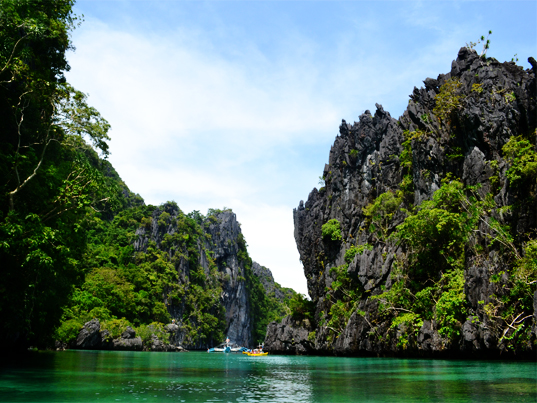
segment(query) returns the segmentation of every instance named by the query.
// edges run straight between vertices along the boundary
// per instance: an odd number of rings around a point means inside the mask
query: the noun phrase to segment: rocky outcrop
[[[226,328],[224,332],[227,338],[240,345],[251,346],[253,342],[251,334],[253,325],[248,292],[246,285],[245,263],[239,259],[240,246],[239,239],[242,235],[240,225],[236,219],[236,215],[230,211],[224,211],[216,216],[217,222],[209,220],[209,225],[203,225],[212,242],[206,245],[207,249],[211,251],[217,265],[224,278],[221,300],[225,310]]]
[[[224,308],[226,325],[223,335],[239,345],[252,345],[252,331],[253,327],[249,293],[246,286],[246,266],[247,262],[241,254],[241,248],[245,248],[241,230],[235,214],[229,210],[217,211],[200,223],[203,232],[196,242],[195,249],[177,248],[174,244],[163,242],[167,236],[171,237],[180,232],[175,223],[180,211],[176,204],[168,203],[154,210],[150,225],[140,227],[136,233],[138,237],[134,243],[135,251],[146,251],[151,241],[158,248],[167,251],[175,265],[181,284],[188,288],[192,267],[190,259],[195,258],[197,264],[203,267],[206,276],[215,284],[214,292],[220,292],[219,299]],[[184,323],[185,304],[172,301],[165,301],[169,312],[176,321],[178,327],[173,337],[176,343],[191,349],[206,349],[224,341],[210,339],[198,341],[188,341],[186,327],[197,326],[191,319]]]
[[[120,338],[113,340],[113,349],[116,350],[134,350],[134,351],[143,349],[143,345],[141,337],[136,337],[136,331],[129,326],[125,329]]]
[[[314,345],[310,330],[311,327],[308,321],[293,321],[290,317],[286,317],[281,323],[274,322],[270,323],[267,329],[267,337],[265,340],[265,349],[269,349],[271,353],[280,354],[294,354],[301,355],[315,352]]]
[[[85,324],[78,336],[75,343],[75,348],[84,349],[96,349],[100,347],[103,341],[103,339],[100,330],[100,324],[98,319],[93,319]]]
[[[141,337],[136,335],[136,331],[128,325],[118,338],[113,338],[107,329],[101,330],[101,325],[98,319],[93,319],[85,323],[76,340],[67,345],[56,342],[56,349],[61,350],[68,348],[72,349],[95,350],[104,350],[151,351],[186,351],[182,346],[174,345],[172,336],[176,333],[178,327],[173,324],[167,325],[166,330],[170,337],[170,343],[166,343],[159,339],[158,334],[151,334],[148,342],[144,343]]]
[[[108,331],[100,329],[97,320],[88,322],[80,332],[78,341],[70,347],[85,349],[115,349],[167,351],[183,348],[205,350],[221,343],[227,338],[239,345],[250,346],[254,344],[253,339],[259,340],[263,338],[267,317],[283,316],[284,308],[283,301],[294,292],[279,286],[274,281],[270,270],[251,261],[236,215],[230,210],[209,210],[207,218],[195,211],[185,215],[174,202],[168,202],[158,207],[152,206],[132,210],[129,223],[135,235],[133,242],[134,252],[130,259],[132,273],[140,272],[126,282],[133,288],[140,287],[136,300],[140,301],[140,316],[130,315],[129,320],[143,322],[138,329],[143,334],[143,340],[134,336],[135,330],[128,327],[120,337],[112,337]],[[270,288],[271,295],[264,294],[259,278],[255,273],[263,276],[264,285]],[[127,319],[123,318],[124,322],[116,321],[112,326],[126,325]],[[170,315],[173,323],[164,326],[161,322],[167,320]],[[273,296],[281,293],[281,301]],[[58,348],[66,348],[59,342]]]
[[[253,262],[252,265],[253,274],[258,278],[265,291],[268,296],[272,296],[282,303],[284,303],[295,294],[294,290],[287,288],[282,287],[277,283],[275,282],[271,270],[261,265],[256,262]]]
[[[462,48],[449,73],[426,79],[422,88],[415,88],[403,115],[397,121],[377,103],[375,113],[366,110],[353,125],[343,120],[323,172],[324,186],[311,192],[306,202],[301,201],[294,211],[295,238],[307,280],[309,295],[315,303],[315,321],[310,332],[299,332],[287,321],[270,325],[265,344],[267,351],[298,352],[289,345],[309,345],[301,353],[356,355],[363,354],[496,356],[510,354],[534,358],[537,319],[534,312],[521,312],[532,332],[509,352],[504,336],[513,334],[508,328],[516,322],[508,323],[500,311],[491,312],[493,305],[505,295],[513,262],[499,245],[489,243],[497,235],[491,228],[492,219],[512,230],[513,243],[519,254],[527,240],[534,239],[537,231],[537,190],[535,180],[523,187],[512,186],[507,177],[509,166],[502,148],[513,135],[531,139],[535,151],[536,117],[536,92],[535,67],[526,70],[512,63],[500,63],[494,59],[482,59],[472,49]],[[378,296],[390,290],[401,274],[396,270],[406,265],[412,252],[404,243],[389,237],[408,215],[400,208],[380,227],[372,228],[363,209],[387,192],[402,198],[402,205],[410,211],[430,199],[442,184],[457,177],[466,186],[477,186],[475,191],[483,201],[489,196],[495,204],[470,237],[465,251],[464,272],[465,317],[449,337],[439,332],[440,326],[432,312],[413,323],[413,329],[404,323],[391,325],[396,313],[380,313]],[[338,292],[337,269],[342,267],[359,296],[339,329],[328,325],[335,301],[346,297]],[[340,234],[334,238],[323,236],[322,227],[330,220],[338,220]],[[430,278],[436,281],[441,278],[446,262],[431,262],[430,270],[438,270]],[[346,254],[352,248],[361,247],[359,253]]]

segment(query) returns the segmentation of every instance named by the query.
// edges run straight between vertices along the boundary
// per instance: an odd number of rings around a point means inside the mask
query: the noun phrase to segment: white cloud
[[[249,253],[253,260],[271,269],[275,280],[285,287],[290,287],[303,294],[307,295],[307,284],[302,265],[299,261],[299,256],[294,239],[293,211],[286,206],[278,206],[262,204],[245,204],[238,200],[234,204],[233,211],[236,213],[246,240],[247,240]]]
[[[210,47],[205,42],[181,41],[181,35],[164,39],[116,31],[99,22],[88,20],[75,39],[78,51],[69,58],[73,69],[68,78],[74,85],[90,94],[90,101],[112,124],[111,161],[130,188],[144,197],[148,203],[158,204],[174,199],[185,212],[196,209],[205,212],[210,208],[232,207],[242,225],[252,258],[273,271],[276,281],[307,294],[306,283],[293,236],[292,209],[305,194],[276,207],[260,201],[271,201],[271,193],[286,194],[281,188],[283,182],[287,185],[293,178],[280,178],[287,169],[274,153],[292,143],[308,144],[329,133],[332,140],[340,118],[333,104],[315,91],[317,74],[311,60],[303,56],[301,64],[287,63],[283,60],[267,61],[253,48],[234,63],[209,53]]]
[[[283,69],[277,64],[266,63],[261,65],[258,56],[245,65],[241,59],[235,63],[220,58],[218,54],[209,54],[210,46],[182,42],[180,36],[160,38],[116,31],[102,24],[89,20],[76,38],[78,51],[71,57],[72,72],[69,79],[83,84],[92,93],[107,93],[106,98],[96,96],[95,100],[104,113],[109,112],[115,121],[121,122],[120,130],[128,130],[132,134],[114,133],[114,141],[121,142],[126,137],[130,143],[133,136],[150,136],[154,141],[146,142],[146,147],[160,141],[189,137],[193,131],[218,132],[232,142],[242,142],[245,138],[263,144],[283,141],[302,136],[305,129],[315,134],[327,130],[336,117],[336,111],[330,103],[314,95],[315,79],[303,71],[314,70],[313,66],[294,66]],[[262,70],[252,76],[249,70]],[[250,59],[247,54],[242,59]]]

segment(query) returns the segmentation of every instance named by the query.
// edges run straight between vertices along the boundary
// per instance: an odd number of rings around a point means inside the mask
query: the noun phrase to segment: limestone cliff
[[[267,267],[263,266],[256,262],[253,262],[252,267],[253,273],[259,280],[264,289],[266,294],[274,298],[281,303],[285,303],[297,293],[292,289],[283,287],[279,284],[275,282],[271,271]]]
[[[536,244],[537,195],[536,124],[536,61],[530,57],[531,69],[525,70],[511,62],[505,63],[479,57],[474,50],[462,47],[449,73],[426,79],[423,87],[414,89],[405,112],[397,121],[377,103],[374,115],[367,111],[352,125],[343,121],[323,173],[325,186],[312,192],[294,211],[295,237],[311,297],[316,306],[313,324],[290,320],[270,324],[265,343],[269,351],[286,353],[432,355],[472,354],[476,356],[515,355],[528,358],[535,357],[537,293],[534,288],[537,278]],[[435,236],[425,239],[428,230]]]
[[[157,206],[140,203],[127,203],[115,213],[92,217],[90,239],[85,261],[86,273],[85,281],[75,289],[55,338],[57,348],[107,349],[144,349],[154,351],[176,351],[182,349],[206,349],[220,344],[227,338],[240,345],[251,346],[263,341],[268,323],[285,315],[285,301],[294,292],[283,288],[274,282],[270,270],[252,262],[239,224],[234,213],[228,209],[220,210],[210,209],[205,217],[197,211],[185,214],[174,201]]]
[[[255,343],[252,338],[253,315],[251,311],[249,291],[246,286],[246,259],[240,253],[244,246],[241,229],[234,213],[229,210],[220,211],[201,222],[202,233],[193,247],[178,248],[177,243],[164,241],[172,238],[174,234],[182,234],[176,223],[181,210],[174,204],[165,204],[153,212],[150,226],[141,226],[136,233],[138,237],[134,244],[136,252],[146,251],[152,241],[156,248],[167,251],[179,275],[179,282],[185,286],[185,294],[194,291],[190,289],[193,266],[201,265],[208,281],[213,283],[212,293],[219,292],[215,299],[224,307],[225,324],[224,335],[237,344],[249,346]],[[224,340],[207,340],[195,342],[184,340],[188,333],[184,325],[195,328],[203,324],[198,322],[201,318],[186,315],[184,299],[176,299],[164,300],[168,310],[179,326],[173,341],[188,348],[205,348],[218,344]],[[164,224],[161,217],[166,212]],[[212,311],[217,313],[217,307]]]

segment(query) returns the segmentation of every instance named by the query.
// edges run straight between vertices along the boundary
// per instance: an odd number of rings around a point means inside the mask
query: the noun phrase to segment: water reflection
[[[409,401],[416,402],[524,402],[537,400],[537,380],[535,363],[387,359],[379,358],[298,357],[273,356],[258,357],[230,354],[183,353],[106,352],[66,351],[37,354],[28,359],[17,362],[4,363],[0,370],[0,401],[21,402],[114,402],[118,401],[141,402],[344,402],[352,401],[377,402]]]

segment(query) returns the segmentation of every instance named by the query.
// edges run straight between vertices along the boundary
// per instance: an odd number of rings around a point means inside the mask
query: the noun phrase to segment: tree
[[[105,157],[109,154],[107,145],[109,125],[94,108],[87,105],[86,96],[65,82],[64,72],[70,70],[64,53],[71,48],[69,33],[75,26],[77,18],[72,12],[73,0],[2,0],[0,8],[0,259],[2,263],[0,279],[0,338],[19,345],[44,343],[58,324],[62,309],[72,290],[83,278],[79,262],[86,247],[84,224],[86,209],[102,207],[113,192],[113,187],[102,172],[100,159],[87,140]]]

